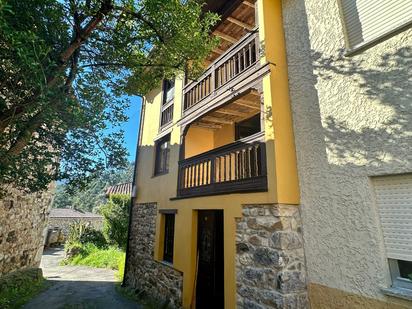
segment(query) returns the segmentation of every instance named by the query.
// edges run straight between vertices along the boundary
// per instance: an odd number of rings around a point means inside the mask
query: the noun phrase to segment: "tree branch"
[[[56,85],[60,77],[60,73],[65,69],[67,62],[72,56],[75,51],[87,40],[94,29],[98,26],[105,16],[113,10],[113,5],[112,0],[103,0],[100,9],[88,23],[84,28],[77,32],[74,38],[69,46],[65,51],[61,53],[58,61],[58,65],[56,69],[52,75],[47,78],[46,84],[46,88],[50,88]],[[11,115],[19,115],[25,112],[26,108],[17,109],[15,108],[4,111],[0,117],[0,133],[4,132],[9,124],[9,119]],[[31,98],[29,106],[33,104],[41,94],[38,90]]]
[[[135,12],[127,8],[123,7],[116,6],[113,8],[140,20],[147,25],[151,29],[154,31],[161,43],[165,44],[166,42],[165,38],[163,36],[152,22],[146,19],[140,11]]]

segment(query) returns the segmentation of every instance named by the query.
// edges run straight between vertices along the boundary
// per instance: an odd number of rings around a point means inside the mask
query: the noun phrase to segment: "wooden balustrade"
[[[265,145],[263,141],[263,132],[259,133],[235,142],[204,153],[181,161],[179,162],[178,197],[186,197],[200,195],[210,195],[222,193],[249,191],[263,191],[267,190],[266,166],[266,160]]]
[[[258,34],[256,31],[246,36],[233,46],[224,54],[213,63],[198,80],[187,85],[183,90],[184,96],[184,112],[211,95],[215,95],[218,91],[222,90],[223,86],[244,72],[258,62],[259,49]]]
[[[173,111],[174,105],[172,104],[170,104],[164,108],[162,108],[161,115],[161,127],[167,125],[165,124],[169,124],[173,119]]]

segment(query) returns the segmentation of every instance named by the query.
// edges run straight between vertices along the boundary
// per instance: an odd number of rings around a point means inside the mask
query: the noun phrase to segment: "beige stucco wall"
[[[407,29],[353,56],[345,56],[345,43],[337,0],[283,0],[283,16],[286,39],[290,90],[298,164],[303,222],[303,230],[309,282],[326,286],[343,291],[377,299],[388,300],[381,292],[380,287],[387,287],[391,285],[379,219],[369,176],[412,172],[412,28]]]

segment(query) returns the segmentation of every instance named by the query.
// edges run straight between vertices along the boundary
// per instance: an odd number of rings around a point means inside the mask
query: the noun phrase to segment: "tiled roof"
[[[132,183],[128,182],[130,183],[125,183],[112,186],[108,187],[106,191],[106,196],[108,197],[113,194],[122,194],[131,196],[132,194]]]
[[[66,208],[55,208],[51,210],[50,215],[51,218],[102,218],[102,216],[100,215],[89,212],[85,212],[81,210],[72,209]]]

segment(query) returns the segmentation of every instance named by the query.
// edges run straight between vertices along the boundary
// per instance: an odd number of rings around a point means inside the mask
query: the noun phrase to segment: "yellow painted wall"
[[[235,138],[235,128],[234,124],[226,124],[221,127],[223,128],[214,131],[214,148],[215,148],[234,142]]]
[[[275,141],[273,147],[270,151],[274,151],[274,164],[276,179],[274,184],[277,197],[279,203],[299,204],[299,189],[295,147],[290,103],[287,66],[286,51],[282,19],[282,8],[281,1],[277,0],[258,0],[257,3],[259,11],[259,37],[261,42],[265,48],[265,55],[261,59],[262,64],[269,62],[271,67],[271,72],[264,78],[263,82],[264,102],[266,114],[272,118],[272,124],[265,124],[273,127],[267,133],[274,132],[273,138],[267,135],[267,139]]]
[[[214,131],[210,129],[203,128],[197,127],[190,127],[186,135],[185,140],[185,159],[207,151],[214,148]]]
[[[262,58],[262,62],[269,60],[278,64],[271,68],[272,72],[263,79],[265,112],[265,135],[269,189],[268,192],[237,194],[231,194],[176,200],[170,200],[176,196],[179,149],[182,128],[175,124],[170,128],[171,144],[169,174],[153,177],[154,155],[154,143],[159,134],[159,125],[161,93],[159,88],[146,95],[145,113],[142,136],[137,165],[137,194],[136,203],[156,202],[161,209],[177,209],[175,229],[174,250],[174,267],[183,273],[183,306],[188,309],[192,301],[195,271],[197,232],[197,209],[221,209],[224,213],[224,251],[225,309],[236,308],[235,240],[236,218],[241,217],[242,204],[277,203],[299,203],[293,135],[289,103],[285,52],[282,46],[283,38],[283,30],[281,26],[280,0],[258,0],[259,22],[264,24],[258,32],[265,41],[268,56]],[[201,138],[203,131],[189,129],[186,147],[185,156],[190,156],[211,146],[208,132]],[[226,126],[214,134],[213,148],[218,147],[234,140],[234,126]],[[182,81],[177,78],[175,86],[174,113],[174,124],[178,121],[182,111]],[[162,220],[159,213],[157,222],[155,259],[161,259],[161,245],[163,237],[161,232]],[[203,145],[198,142],[202,140],[208,141]]]

